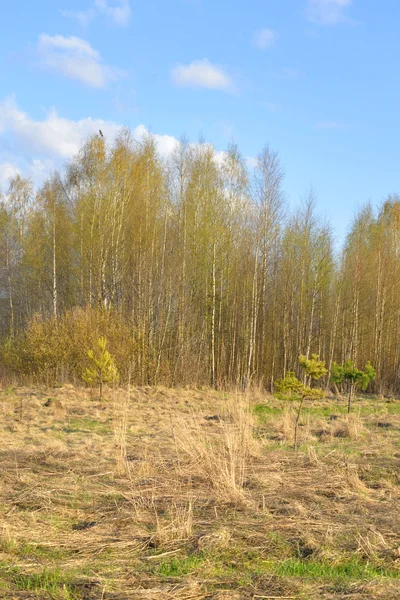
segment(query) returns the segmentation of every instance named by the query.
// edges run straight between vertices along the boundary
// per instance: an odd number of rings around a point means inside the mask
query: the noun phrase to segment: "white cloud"
[[[226,159],[228,155],[226,151],[216,151],[214,148],[214,160],[218,167],[221,167]],[[209,144],[205,143],[206,146]],[[212,147],[212,144],[209,145]]]
[[[129,0],[121,0],[112,6],[107,0],[95,0],[94,5],[86,10],[77,11],[73,10],[60,10],[63,16],[76,18],[82,26],[86,26],[92,19],[101,14],[105,16],[115,23],[116,25],[123,26],[127,25],[131,16],[131,12]]]
[[[246,163],[249,169],[256,169],[258,166],[258,161],[257,157],[251,156],[247,156],[245,160],[246,160]]]
[[[122,78],[125,74],[117,68],[108,66],[103,63],[99,54],[89,43],[82,39],[74,36],[68,37],[64,37],[60,35],[50,36],[46,34],[40,34],[38,44],[39,66],[55,71],[69,78],[76,79],[89,86],[97,88],[102,88],[106,87],[108,83]]]
[[[90,58],[98,60],[99,56],[98,52],[93,49],[88,42],[79,38],[72,36],[68,38],[60,35],[50,36],[43,33],[39,38],[39,47],[44,52],[51,50],[59,50],[76,53],[85,56],[89,56]]]
[[[181,87],[204,88],[216,90],[221,90],[231,92],[235,89],[231,78],[224,70],[221,66],[212,63],[207,59],[194,61],[188,65],[179,65],[172,69],[172,78],[176,85]]]
[[[112,138],[116,136],[121,127],[115,123],[98,119],[87,118],[76,121],[66,119],[59,116],[54,108],[50,110],[46,118],[40,122],[32,119],[24,112],[19,109],[13,97],[7,97],[0,105],[0,132],[4,132],[12,136],[20,150],[25,153],[36,154],[40,156],[68,158],[76,154],[85,138],[101,129],[104,133]]]
[[[31,177],[35,184],[39,185],[51,171],[62,167],[63,163],[77,154],[85,139],[101,130],[109,143],[113,143],[121,129],[121,125],[117,123],[100,119],[86,118],[78,120],[70,120],[59,116],[56,110],[52,108],[43,120],[35,120],[19,108],[14,97],[11,96],[0,102],[0,133],[9,139],[13,148],[13,153],[0,149],[0,188],[6,189],[10,177],[18,173]],[[176,138],[168,135],[154,134],[154,138],[160,155],[165,158],[170,155],[178,143]],[[133,139],[140,141],[150,133],[144,125],[138,125],[132,132]]]
[[[254,36],[252,42],[253,45],[261,50],[264,50],[271,47],[275,45],[277,38],[277,33],[270,29],[266,28],[257,32]]]
[[[116,6],[110,6],[106,0],[95,0],[95,6],[97,10],[107,16],[118,25],[126,25],[129,20],[131,15],[131,11],[129,3],[129,0],[120,0]]]
[[[310,21],[320,24],[336,24],[346,20],[345,10],[352,4],[352,0],[308,0],[308,3],[306,11],[307,17]]]
[[[34,183],[41,183],[50,173],[55,171],[57,167],[56,162],[51,159],[45,159],[33,158],[28,164],[26,170],[27,175],[31,178]]]
[[[152,134],[155,140],[159,154],[164,158],[168,157],[179,143],[179,141],[174,136],[156,134]],[[139,125],[132,131],[133,138],[140,142],[144,138],[150,134],[150,133],[144,125]]]
[[[334,121],[320,121],[315,124],[315,128],[325,130],[344,130],[348,129],[348,126]]]
[[[81,26],[87,26],[90,21],[96,16],[96,10],[92,8],[88,8],[90,9],[79,11],[71,10],[65,9],[67,10],[60,10],[61,14],[65,17],[69,17],[77,19]]]
[[[0,134],[10,142],[9,146],[13,148],[13,152],[0,149],[0,188],[7,189],[9,178],[17,173],[26,176],[31,177],[35,185],[40,185],[51,172],[62,167],[65,161],[75,156],[79,151],[85,139],[101,130],[104,134],[108,143],[112,144],[121,130],[121,125],[117,123],[100,119],[86,118],[78,120],[72,120],[61,117],[53,107],[43,120],[35,120],[19,108],[14,97],[11,96],[0,102]],[[154,139],[159,153],[162,158],[168,158],[179,143],[178,139],[171,135],[151,133]],[[132,134],[133,139],[140,142],[150,134],[148,129],[144,125],[140,124],[133,129]],[[226,155],[225,151],[215,152],[214,156],[217,164],[221,165]],[[195,143],[190,146],[196,148],[199,144]],[[247,164],[251,164],[250,157]],[[204,148],[208,145],[205,141]]]
[[[6,160],[2,162],[4,157],[0,151],[0,192],[6,193],[9,185],[10,178],[11,178],[18,174],[31,180],[35,186],[39,187],[50,173],[55,171],[59,165],[53,159],[40,159],[36,158],[32,159],[10,154],[6,156]]]
[[[5,192],[8,186],[9,180],[12,176],[13,177],[20,172],[19,168],[14,164],[8,161],[6,162],[0,163],[0,194],[3,190]]]

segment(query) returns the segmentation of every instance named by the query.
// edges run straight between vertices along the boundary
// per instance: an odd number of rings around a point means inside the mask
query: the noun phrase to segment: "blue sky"
[[[49,169],[60,166],[77,151],[83,138],[100,128],[112,139],[120,125],[129,125],[139,136],[145,127],[157,135],[161,152],[168,154],[176,138],[184,134],[194,142],[200,134],[222,151],[233,137],[250,163],[266,143],[279,152],[286,174],[284,186],[291,207],[296,206],[313,185],[321,214],[329,219],[340,242],[357,209],[370,199],[376,206],[390,193],[399,192],[400,58],[400,3],[396,0],[149,0],[17,0],[4,3],[0,15],[0,186],[5,189],[8,176],[18,171],[31,176],[38,184]]]

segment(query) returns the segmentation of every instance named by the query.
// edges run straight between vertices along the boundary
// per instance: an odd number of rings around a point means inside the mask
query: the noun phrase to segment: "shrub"
[[[58,379],[61,366],[66,358],[67,350],[64,339],[60,335],[52,320],[47,321],[35,316],[29,324],[25,332],[15,337],[8,338],[3,345],[1,354],[4,363],[15,372],[32,377],[36,381],[42,381],[47,383],[52,383]]]
[[[107,347],[114,360],[122,381],[129,381],[137,348],[137,340],[130,323],[117,312],[88,309],[78,309],[67,312],[56,321],[37,316],[32,319],[24,331],[4,341],[0,350],[1,360],[14,373],[30,377],[38,383],[50,384],[64,381],[83,382],[83,371],[86,366],[90,366],[87,349],[96,347],[100,337],[107,338]]]

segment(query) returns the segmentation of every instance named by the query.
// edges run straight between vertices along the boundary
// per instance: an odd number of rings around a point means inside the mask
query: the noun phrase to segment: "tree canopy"
[[[115,313],[126,322],[132,341],[130,376],[139,384],[164,383],[258,384],[272,389],[278,376],[292,372],[300,378],[303,366],[308,383],[314,379],[310,361],[317,355],[326,363],[327,381],[336,374],[334,363],[343,365],[350,360],[358,369],[370,359],[376,370],[376,390],[399,390],[400,284],[400,199],[390,195],[376,215],[369,205],[358,213],[339,257],[335,254],[331,227],[317,216],[313,190],[294,213],[287,210],[283,191],[284,177],[279,155],[267,145],[260,153],[254,167],[250,167],[234,143],[220,154],[208,143],[191,144],[183,139],[167,159],[161,157],[151,135],[137,143],[125,129],[112,146],[100,134],[89,138],[63,172],[51,174],[40,189],[35,190],[30,181],[19,176],[11,179],[0,206],[0,333],[3,340],[9,337],[8,348],[27,330],[34,317],[72,324],[75,310]],[[97,335],[109,337],[107,331],[97,328]],[[122,354],[112,341],[114,354]]]

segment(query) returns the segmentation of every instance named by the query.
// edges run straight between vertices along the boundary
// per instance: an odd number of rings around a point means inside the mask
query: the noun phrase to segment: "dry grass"
[[[236,395],[229,398],[221,408],[219,415],[211,415],[210,421],[215,423],[215,427],[207,427],[207,423],[201,422],[196,413],[191,414],[189,418],[180,418],[174,427],[173,432],[181,467],[183,463],[192,476],[201,478],[208,487],[212,488],[216,499],[222,502],[246,502],[246,496],[244,486],[247,475],[251,467],[252,460],[259,450],[253,433],[254,427],[254,419],[247,397]]]
[[[360,439],[364,435],[368,433],[367,429],[364,425],[362,420],[360,414],[349,414],[344,417],[342,422],[337,423],[336,427],[333,427],[332,432],[333,437],[350,438],[356,440]]]
[[[75,600],[169,599],[173,600],[271,597],[307,599],[370,599],[394,600],[398,598],[400,555],[399,474],[400,404],[373,399],[360,400],[348,418],[345,406],[331,399],[306,407],[299,428],[299,452],[293,450],[292,410],[283,403],[261,394],[255,397],[200,390],[135,389],[110,391],[108,400],[101,403],[87,391],[67,387],[53,390],[7,389],[0,394],[0,597]]]
[[[154,508],[156,523],[156,533],[153,539],[157,546],[164,548],[168,548],[175,545],[190,539],[193,533],[193,501],[189,499],[184,503],[179,505],[175,502],[168,507],[167,514],[167,518],[162,518],[158,513],[155,505]]]
[[[114,415],[113,422],[115,442],[116,474],[119,475],[130,475],[130,466],[127,457],[127,440],[128,424],[129,402],[129,392],[122,397],[117,398],[114,389],[113,394],[113,401]]]

